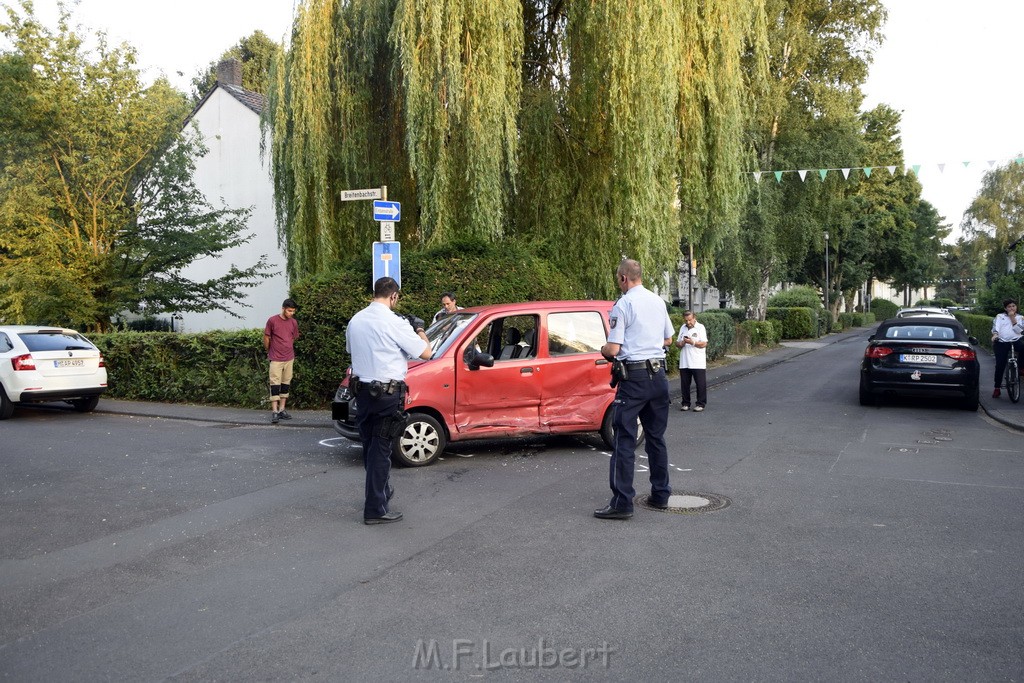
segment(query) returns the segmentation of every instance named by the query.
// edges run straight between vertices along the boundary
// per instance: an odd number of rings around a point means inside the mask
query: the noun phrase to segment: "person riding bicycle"
[[[1011,346],[1015,349],[1018,357],[1024,356],[1024,340],[1022,336],[1024,332],[1024,317],[1017,312],[1018,305],[1014,299],[1007,299],[1002,302],[1005,312],[998,314],[993,321],[992,330],[992,341],[996,364],[995,369],[993,398],[1000,397],[1000,388],[1010,351]]]

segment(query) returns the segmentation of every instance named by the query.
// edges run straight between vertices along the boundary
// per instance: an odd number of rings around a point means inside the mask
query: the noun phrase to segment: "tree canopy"
[[[163,311],[224,309],[239,298],[240,288],[255,282],[265,268],[260,262],[244,269],[231,268],[224,276],[200,283],[181,276],[181,269],[199,256],[214,254],[241,241],[247,211],[214,209],[191,182],[195,156],[204,152],[200,142],[181,125],[189,106],[186,98],[162,79],[147,87],[141,83],[133,49],[127,45],[109,46],[102,33],[97,35],[95,53],[85,48],[85,38],[70,27],[68,12],[63,9],[56,32],[41,25],[33,16],[30,2],[22,2],[22,13],[8,6],[0,33],[12,47],[0,53],[0,318],[12,322],[32,322],[104,328],[116,313],[152,308]]]

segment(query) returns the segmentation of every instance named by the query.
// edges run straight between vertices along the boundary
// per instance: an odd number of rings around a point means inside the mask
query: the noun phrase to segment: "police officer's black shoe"
[[[608,505],[600,509],[594,511],[594,517],[601,519],[621,519],[619,520],[629,519],[633,516],[632,512],[621,510],[614,508],[610,505]]]
[[[390,511],[386,513],[382,516],[378,517],[364,517],[364,524],[370,525],[373,524],[383,524],[395,522],[401,520],[403,516],[401,512]]]

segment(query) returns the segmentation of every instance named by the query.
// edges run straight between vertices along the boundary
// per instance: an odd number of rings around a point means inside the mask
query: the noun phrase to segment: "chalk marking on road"
[[[338,447],[338,444],[332,443],[333,442],[342,441],[346,445],[350,447],[361,447],[361,445],[348,439],[345,437],[335,437],[319,440],[319,445],[332,448]]]
[[[975,452],[1005,453],[1016,454],[1020,453],[1020,450],[1006,449],[963,448],[942,443],[936,442],[937,443],[925,445],[942,445],[944,450],[956,450],[974,453]],[[893,442],[879,442],[883,446],[890,446],[914,448],[923,442],[919,441],[914,444],[910,444]]]
[[[839,452],[836,459],[828,471],[830,475],[838,463],[843,454],[846,450],[853,442],[848,442]]]

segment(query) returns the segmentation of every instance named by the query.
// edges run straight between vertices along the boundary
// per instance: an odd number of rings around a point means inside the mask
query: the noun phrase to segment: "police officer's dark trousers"
[[[404,396],[398,392],[391,394],[384,393],[375,398],[371,395],[370,390],[364,387],[357,395],[358,406],[357,425],[363,447],[364,466],[366,471],[364,517],[371,518],[380,517],[388,512],[387,499],[393,437],[381,434],[389,421],[403,404]]]
[[[617,389],[613,422],[615,437],[615,445],[610,465],[610,485],[612,492],[611,506],[618,510],[632,512],[635,493],[633,485],[638,416],[645,432],[645,445],[650,473],[651,491],[651,500],[660,504],[666,504],[671,493],[669,484],[667,448],[664,435],[667,426],[669,406],[669,387],[663,366],[653,377],[646,368],[630,369],[629,378],[619,382]]]

